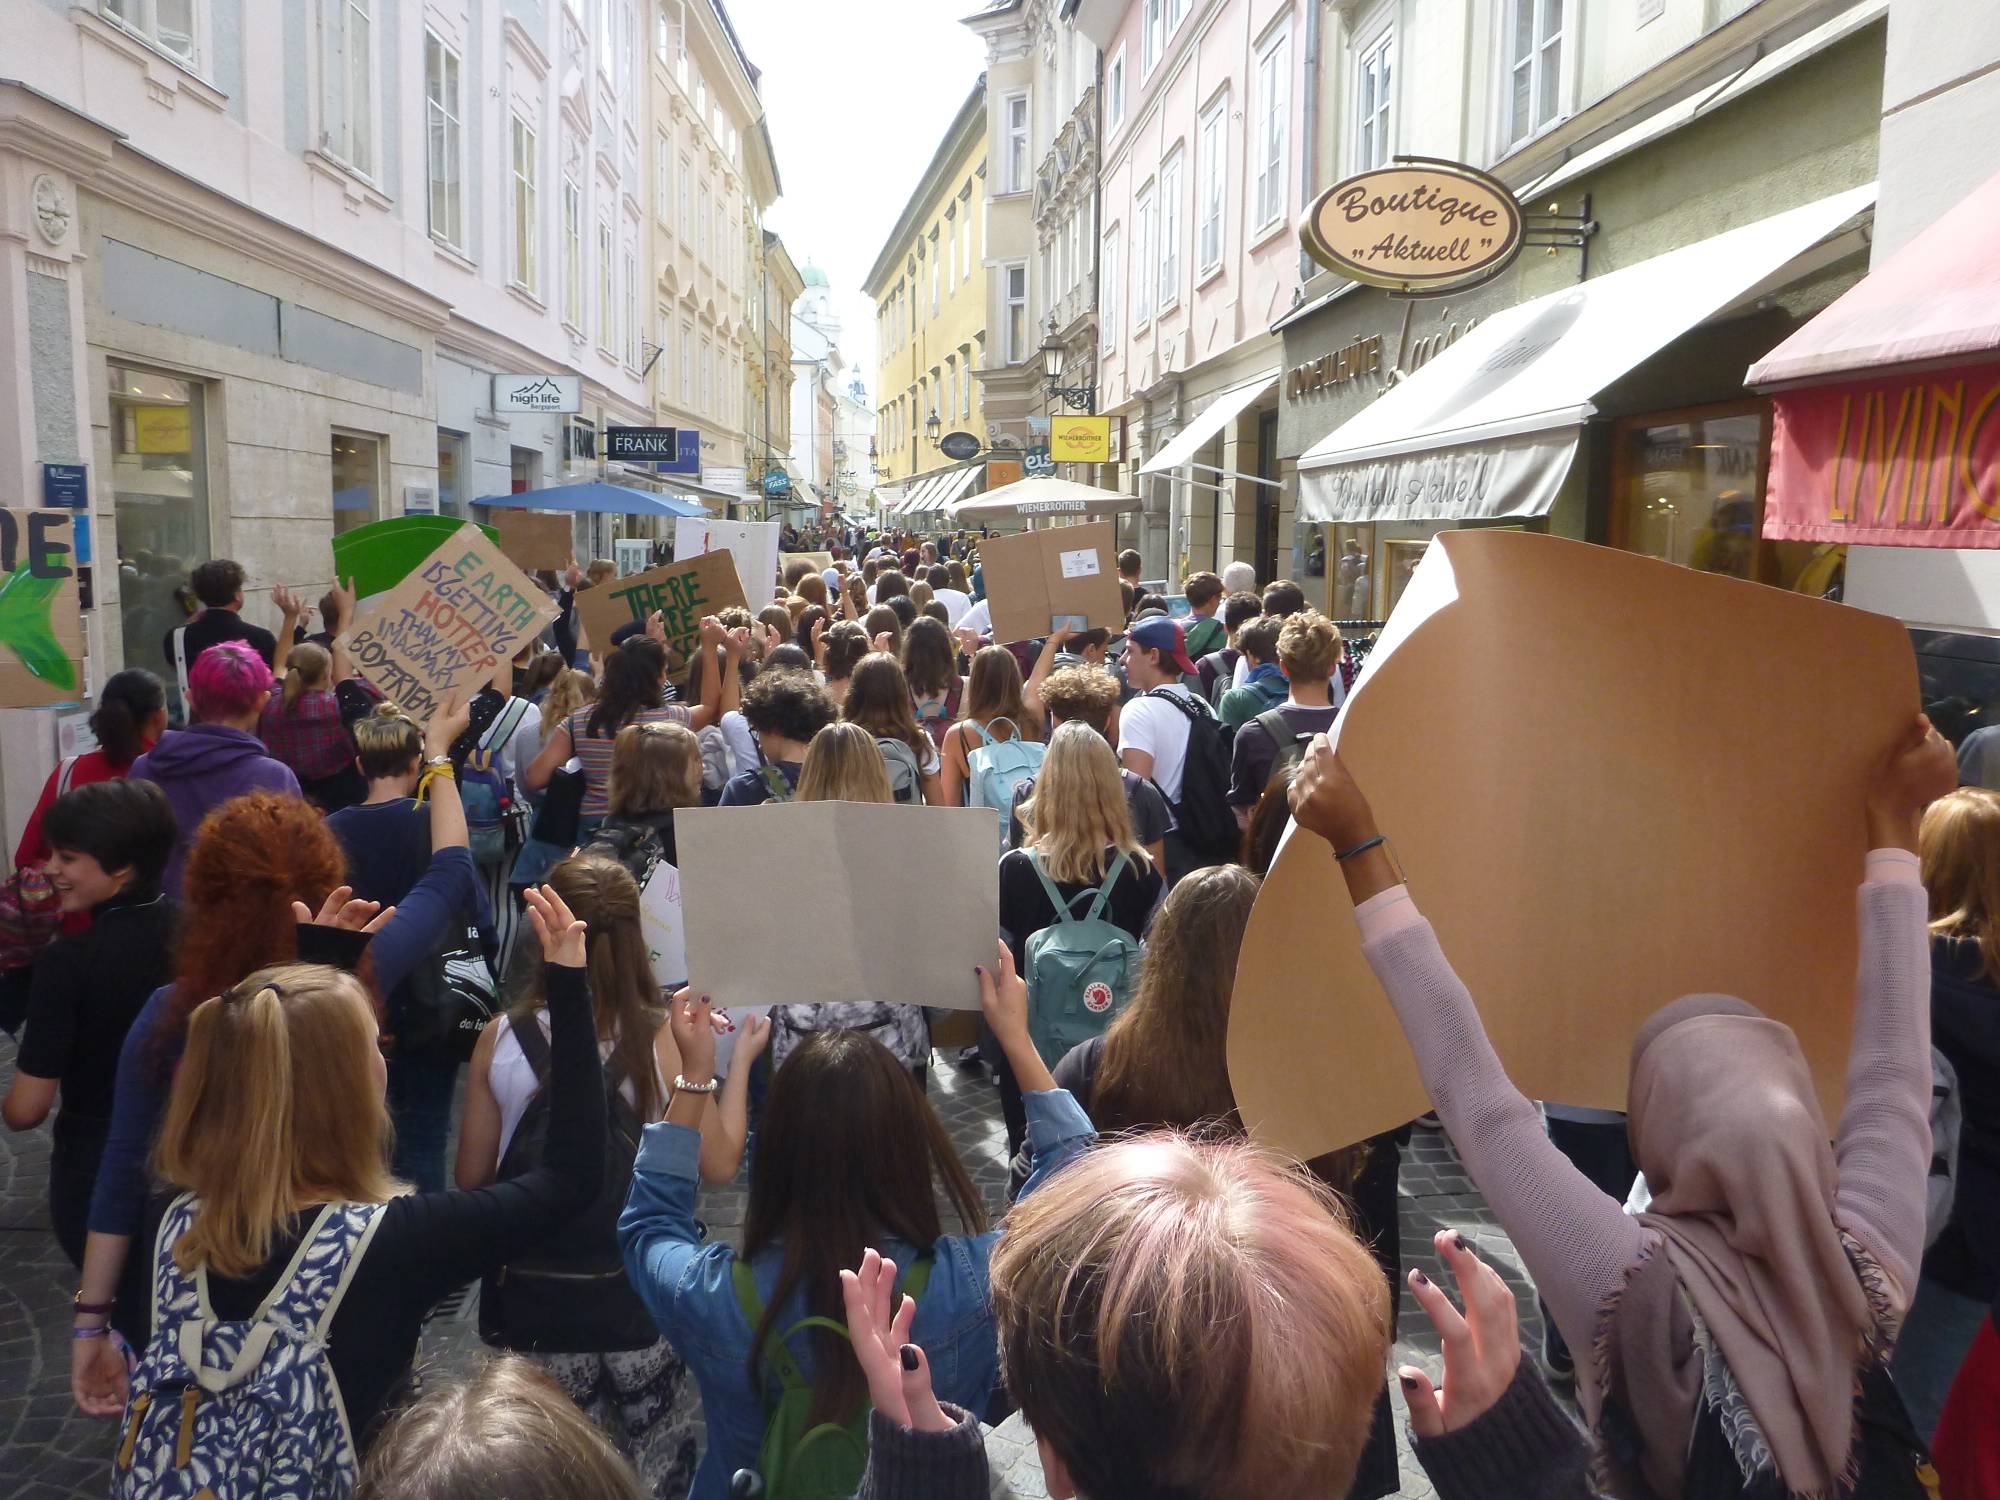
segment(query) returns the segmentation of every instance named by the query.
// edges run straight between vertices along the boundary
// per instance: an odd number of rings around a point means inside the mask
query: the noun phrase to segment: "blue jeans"
[[[447,1186],[444,1157],[451,1121],[458,1061],[433,1055],[397,1056],[388,1061],[387,1098],[394,1128],[393,1175],[424,1192],[443,1191]]]
[[[1989,1310],[1990,1304],[1954,1292],[1928,1276],[1920,1277],[1918,1289],[1891,1357],[1891,1372],[1915,1429],[1927,1444],[1932,1440],[1941,1411],[1956,1375]]]

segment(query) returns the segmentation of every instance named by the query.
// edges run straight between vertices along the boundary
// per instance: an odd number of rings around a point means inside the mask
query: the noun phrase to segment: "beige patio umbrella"
[[[1054,477],[1025,478],[996,490],[970,496],[952,503],[946,510],[952,521],[1030,520],[1041,517],[1064,518],[1096,518],[1142,509],[1141,497]]]

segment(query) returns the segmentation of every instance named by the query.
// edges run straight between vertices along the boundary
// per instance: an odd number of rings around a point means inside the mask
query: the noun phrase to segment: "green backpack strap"
[[[1129,862],[1129,852],[1121,850],[1095,893],[1092,903],[1084,916],[1078,919],[1071,903],[1082,898],[1087,893],[1079,892],[1076,897],[1065,899],[1042,865],[1038,852],[1030,851],[1030,863],[1057,913],[1059,923],[1089,922],[1098,919]]]
[[[845,1339],[852,1338],[846,1326],[830,1318],[814,1315],[801,1319],[766,1344],[766,1355],[785,1390],[810,1390],[810,1382],[805,1379],[787,1345],[787,1341],[800,1331],[817,1327],[834,1333]],[[739,1307],[753,1336],[765,1318],[766,1306],[757,1289],[752,1268],[739,1257],[731,1262],[732,1287]],[[927,1288],[935,1258],[927,1254],[920,1257],[899,1280],[898,1292],[919,1300]]]

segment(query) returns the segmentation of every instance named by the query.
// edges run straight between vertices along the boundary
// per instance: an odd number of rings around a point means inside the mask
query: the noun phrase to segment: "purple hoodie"
[[[153,749],[133,762],[130,777],[153,781],[162,788],[176,816],[179,829],[174,850],[164,876],[164,889],[174,899],[180,896],[186,859],[201,820],[223,802],[258,790],[300,796],[300,786],[291,767],[269,757],[262,741],[245,731],[219,724],[199,723],[185,729],[167,731]]]

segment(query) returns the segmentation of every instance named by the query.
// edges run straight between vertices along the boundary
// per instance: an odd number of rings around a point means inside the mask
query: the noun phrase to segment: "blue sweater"
[[[128,1031],[119,1055],[110,1130],[94,1187],[88,1224],[91,1233],[133,1236],[141,1225],[148,1193],[146,1161],[166,1105],[173,1074],[185,1047],[185,1031],[154,1041],[165,1021],[174,987],[170,982],[153,992]],[[379,988],[385,993],[393,989],[432,951],[456,915],[471,907],[482,886],[468,849],[460,844],[435,852],[429,871],[370,942]]]

